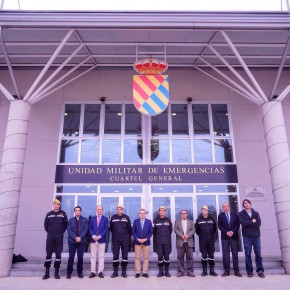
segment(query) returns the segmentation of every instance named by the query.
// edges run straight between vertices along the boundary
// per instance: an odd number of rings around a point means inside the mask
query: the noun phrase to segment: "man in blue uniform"
[[[209,210],[207,206],[203,205],[201,209],[201,213],[198,217],[195,224],[196,232],[199,237],[199,243],[200,251],[202,255],[201,261],[203,269],[202,276],[207,276],[207,261],[210,268],[210,276],[219,276],[214,270],[214,264],[215,266],[214,257],[215,245],[214,247],[215,239],[215,234],[217,230],[217,226],[215,221],[211,214],[209,216]]]
[[[55,272],[55,279],[60,279],[59,272],[61,261],[61,255],[63,248],[63,235],[67,228],[68,221],[66,213],[60,209],[61,204],[59,200],[55,199],[53,203],[53,210],[47,213],[44,222],[44,227],[47,233],[46,246],[46,260],[44,266],[46,270],[45,274],[42,279],[49,279],[49,270],[51,266],[52,258],[52,253],[55,252],[55,260],[54,264]]]
[[[131,222],[129,216],[123,213],[123,206],[120,204],[118,204],[116,209],[118,213],[111,217],[110,224],[110,230],[112,233],[112,237],[113,259],[113,266],[114,270],[112,276],[110,277],[114,278],[118,276],[119,256],[120,250],[121,248],[122,255],[122,259],[121,263],[122,269],[122,277],[127,278],[126,270],[128,262],[129,240],[131,237],[132,229]]]
[[[68,261],[67,270],[67,279],[71,279],[71,275],[73,271],[73,266],[75,254],[77,251],[77,272],[79,278],[83,278],[83,259],[85,247],[85,241],[86,235],[88,231],[88,222],[86,218],[81,215],[82,210],[80,206],[75,206],[74,211],[75,217],[71,218],[69,221],[67,230],[68,232],[69,257]]]
[[[166,214],[166,209],[164,206],[160,206],[159,209],[159,215],[153,222],[153,227],[154,225],[153,231],[155,244],[158,257],[158,262],[159,272],[157,276],[157,277],[161,277],[165,275],[167,277],[171,277],[170,273],[169,272],[169,267],[170,261],[169,256],[171,252],[172,247],[171,244],[172,224],[171,220],[167,217],[165,216]],[[165,268],[165,274],[163,271],[164,266]]]

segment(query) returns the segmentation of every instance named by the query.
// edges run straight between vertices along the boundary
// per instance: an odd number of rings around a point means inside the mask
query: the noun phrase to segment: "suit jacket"
[[[182,235],[184,235],[183,226],[182,228],[182,223],[181,219],[175,221],[174,230],[174,231],[176,235],[176,247],[182,247],[184,242],[183,238],[182,240]],[[195,226],[193,221],[188,219],[187,220],[187,232],[188,238],[187,240],[188,246],[194,248],[194,240]]]
[[[68,233],[68,243],[71,244],[77,244],[76,240],[75,242],[77,226],[75,217],[73,217],[69,220],[67,229]],[[80,217],[78,223],[78,236],[81,238],[81,242],[79,243],[85,243],[86,241],[85,237],[86,237],[88,229],[88,222],[86,218],[81,216]]]
[[[94,235],[99,236],[100,234],[101,238],[98,241],[98,243],[106,243],[106,236],[109,230],[108,219],[108,218],[102,215],[100,221],[99,226],[97,226],[97,216],[95,216],[90,219],[89,230],[91,239],[90,240],[91,243],[95,243],[96,241],[91,237]]]
[[[150,242],[150,238],[151,238],[153,233],[153,229],[151,220],[147,219],[144,220],[143,230],[141,226],[141,222],[140,218],[134,220],[133,225],[132,233],[134,238],[134,244],[137,245],[141,245],[141,243],[139,243],[137,239],[142,239],[147,238],[147,241],[144,242],[143,245],[147,246],[151,244]]]
[[[235,213],[231,212],[230,213],[230,224],[228,224],[228,223],[225,212],[221,213],[220,213],[218,217],[218,228],[220,229],[221,233],[221,238],[222,240],[226,240],[231,239],[238,240],[238,238],[240,223],[238,217]],[[231,238],[227,236],[227,232],[231,230],[234,234]]]

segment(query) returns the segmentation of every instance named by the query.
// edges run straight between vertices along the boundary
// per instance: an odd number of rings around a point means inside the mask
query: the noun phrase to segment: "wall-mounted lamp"
[[[192,97],[188,97],[187,100],[188,102],[192,102]]]
[[[100,97],[100,101],[103,102],[105,102],[106,98],[107,97]]]

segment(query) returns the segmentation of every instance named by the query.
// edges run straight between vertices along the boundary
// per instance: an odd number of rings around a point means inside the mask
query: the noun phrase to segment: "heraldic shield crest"
[[[163,112],[167,108],[169,101],[169,79],[168,75],[161,75],[159,74],[167,69],[167,63],[156,60],[150,58],[149,60],[145,60],[137,62],[134,65],[135,70],[139,72],[142,75],[133,75],[133,102],[136,109],[140,112],[145,115],[151,116],[159,114]]]

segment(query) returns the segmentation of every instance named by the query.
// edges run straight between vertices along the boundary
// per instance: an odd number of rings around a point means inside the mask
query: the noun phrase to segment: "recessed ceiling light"
[[[68,114],[67,115],[66,111],[64,115],[67,116]]]
[[[121,116],[122,114],[123,113],[118,113],[118,116]]]
[[[176,116],[176,113],[172,113],[172,116]]]

